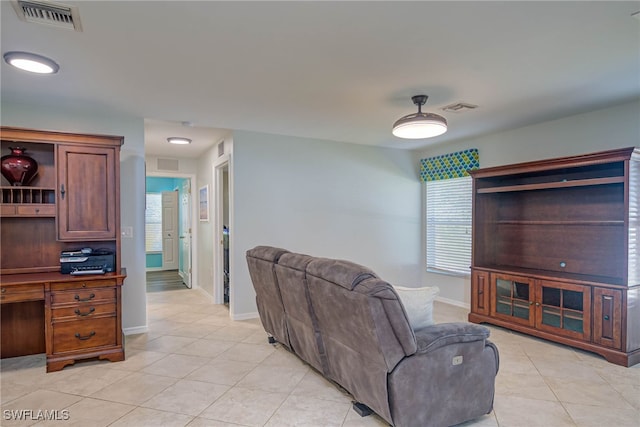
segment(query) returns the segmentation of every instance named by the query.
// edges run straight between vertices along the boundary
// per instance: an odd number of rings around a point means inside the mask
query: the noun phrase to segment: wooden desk
[[[79,276],[64,275],[57,272],[3,275],[0,279],[1,327],[0,358],[6,358],[46,352],[47,357],[47,372],[56,371],[80,359],[95,358],[117,361],[124,359],[124,352],[121,323],[121,287],[126,277],[126,269],[119,273]]]

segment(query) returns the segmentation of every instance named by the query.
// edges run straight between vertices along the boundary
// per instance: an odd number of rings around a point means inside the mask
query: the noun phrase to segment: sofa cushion
[[[248,264],[250,276],[256,293],[256,303],[259,315],[265,331],[272,335],[275,339],[290,349],[290,345],[286,323],[285,314],[280,291],[274,269],[275,264],[282,255],[289,252],[283,249],[265,246],[258,246],[246,252],[246,259]]]
[[[371,278],[375,278],[378,276],[370,269],[349,261],[323,258],[316,258],[307,266],[307,273],[323,279],[352,291],[361,281]]]
[[[399,297],[404,307],[413,330],[416,331],[434,324],[433,315],[433,302],[439,291],[439,287],[424,287],[416,288],[397,286],[393,286]]]

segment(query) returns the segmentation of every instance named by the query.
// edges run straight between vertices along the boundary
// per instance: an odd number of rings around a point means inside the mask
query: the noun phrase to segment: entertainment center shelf
[[[557,182],[551,182],[539,184],[528,184],[514,185],[480,188],[476,191],[479,194],[520,191],[539,190],[561,188],[571,188],[583,186],[604,185],[620,183],[624,182],[624,177],[613,177],[609,178],[586,179],[576,180],[564,180]]]
[[[631,147],[597,153],[475,170],[470,172],[473,178],[473,243],[470,321],[491,323],[600,354],[613,363],[629,366],[640,362],[640,273],[640,148]]]

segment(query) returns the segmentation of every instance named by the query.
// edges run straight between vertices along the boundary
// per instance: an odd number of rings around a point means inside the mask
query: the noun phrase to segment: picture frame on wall
[[[206,185],[199,188],[199,220],[202,222],[209,222],[209,187],[210,186]]]

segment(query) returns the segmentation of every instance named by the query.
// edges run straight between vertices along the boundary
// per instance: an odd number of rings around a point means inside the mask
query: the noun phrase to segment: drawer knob
[[[90,307],[89,311],[85,313],[83,313],[78,309],[75,310],[75,314],[79,316],[87,316],[91,314],[95,311],[95,309],[94,307]]]
[[[94,336],[95,335],[95,331],[91,331],[88,336],[82,336],[78,333],[75,333],[75,337],[80,340],[87,340]]]
[[[79,302],[86,302],[92,300],[94,297],[95,299],[95,294],[91,293],[88,298],[82,299],[81,299],[79,295],[76,294],[73,298]]]
[[[609,320],[610,318],[610,316],[608,315],[604,315],[604,320]]]
[[[6,293],[6,288],[2,288],[1,291],[1,293]]]

